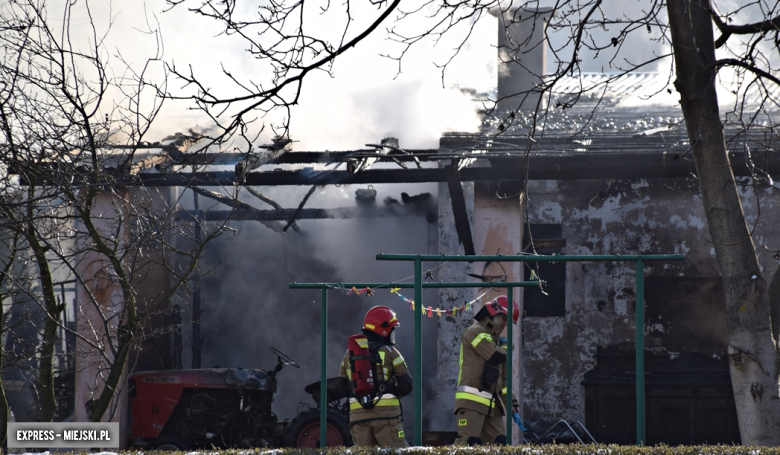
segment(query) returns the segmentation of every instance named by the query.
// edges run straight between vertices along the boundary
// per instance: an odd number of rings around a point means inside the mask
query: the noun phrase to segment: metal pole
[[[418,258],[415,259],[414,276],[414,282],[415,286],[414,295],[414,320],[415,352],[414,399],[415,403],[414,420],[414,446],[422,446],[422,414],[421,410],[422,402],[422,349],[421,345],[422,331],[422,310],[423,306],[422,295],[422,261]]]
[[[173,369],[177,369],[181,370],[183,368],[182,361],[183,348],[182,329],[181,330],[182,324],[181,308],[178,304],[174,304],[172,314],[173,336]],[[67,324],[67,313],[64,313],[64,320]],[[61,344],[58,342],[57,347],[61,349]]]
[[[684,260],[685,256],[681,254],[635,255],[534,255],[435,255],[387,254],[381,253],[376,256],[376,260],[412,261],[418,259],[425,261],[471,262],[481,262],[490,261],[497,262],[501,261],[512,262],[557,262],[582,261],[593,262],[628,261],[633,262],[641,259],[647,261],[663,261]]]
[[[370,287],[375,291],[381,288],[391,289],[392,288],[415,288],[415,283],[371,283],[367,282],[357,283],[289,283],[289,289],[349,289],[353,287],[360,288]],[[505,282],[424,282],[420,285],[423,289],[434,288],[468,288],[505,287],[509,286],[516,287],[538,287],[540,283],[547,284],[547,281],[519,281]]]
[[[321,301],[321,369],[320,402],[320,417],[321,421],[320,432],[321,447],[324,447],[325,435],[325,425],[321,424],[326,421],[326,410],[327,406],[326,387],[327,317],[327,289],[332,288],[371,287],[375,288],[384,287],[415,288],[415,372],[414,386],[415,412],[415,428],[414,439],[415,445],[422,445],[422,419],[421,412],[422,390],[422,350],[421,346],[422,330],[422,288],[473,288],[484,287],[487,283],[445,282],[422,283],[422,261],[417,260],[415,264],[416,276],[414,283],[289,283],[289,289],[320,289],[322,294]],[[520,281],[518,282],[503,282],[499,284],[509,286],[510,299],[512,295],[512,287],[538,286],[539,281]],[[508,356],[511,355],[511,342],[510,340]],[[508,393],[511,395],[511,385]]]
[[[636,381],[636,431],[637,445],[644,445],[645,439],[645,401],[644,368],[644,291],[643,260],[639,258],[636,262],[636,306],[635,312],[636,318]]]
[[[506,388],[507,392],[506,397],[506,441],[507,445],[512,445],[512,414],[513,374],[513,314],[514,310],[513,299],[513,289],[511,286],[507,288],[507,297],[508,301],[507,306],[508,317],[507,326],[507,363],[506,370],[507,374],[506,381]]]
[[[327,324],[328,320],[327,303],[327,288],[321,289],[321,372],[320,395],[320,448],[326,447],[327,409],[327,385],[326,381],[327,357]]]
[[[540,282],[540,281],[520,281],[516,282],[480,282],[476,283],[472,282],[423,282],[421,287],[424,289],[435,288],[476,288],[499,287],[505,287],[509,286],[516,287],[538,287]],[[398,285],[394,284],[390,284],[387,286],[400,287],[400,282]],[[548,283],[545,281],[541,281],[541,282],[544,286]]]
[[[377,254],[376,259],[384,260],[415,261],[414,287],[415,291],[415,369],[414,388],[415,412],[414,445],[418,446],[422,445],[422,350],[421,346],[422,330],[422,288],[469,287],[481,287],[486,283],[422,283],[422,261],[453,261],[457,262],[492,261],[524,262],[577,261],[636,261],[637,272],[636,285],[637,367],[637,444],[644,444],[644,340],[643,261],[661,261],[684,260],[685,256],[681,254],[659,255],[572,255],[550,256],[518,255],[469,256],[457,255],[401,255]],[[325,443],[323,411],[326,407],[325,370],[326,324],[326,289],[330,287],[373,287],[388,286],[409,288],[411,283],[322,283],[290,283],[289,288],[317,288],[322,290],[323,296],[322,361],[321,390],[321,447]],[[522,282],[500,283],[506,286],[527,286],[538,285],[538,282]],[[508,381],[507,402],[511,406],[511,382]],[[508,341],[508,357],[512,350],[511,337]],[[508,287],[508,298],[512,301],[512,289]],[[508,366],[508,378],[512,367]],[[510,318],[513,307],[508,310]],[[512,333],[511,324],[507,334]]]
[[[644,290],[643,261],[665,261],[684,260],[685,256],[681,254],[651,255],[557,255],[549,256],[527,255],[424,255],[398,254],[380,254],[376,256],[376,260],[415,261],[416,275],[415,279],[416,295],[419,290],[417,285],[421,271],[421,261],[449,261],[453,262],[496,261],[519,262],[616,261],[636,261],[636,377],[637,445],[643,445],[645,440],[644,359],[644,301],[643,296]],[[421,430],[416,427],[416,432]],[[416,317],[420,317],[418,311]]]
[[[194,290],[192,298],[192,354],[191,365],[193,369],[197,369],[201,368],[202,350],[202,346],[203,340],[201,334],[201,290],[200,273],[194,282]],[[196,215],[195,230],[194,234],[196,243],[201,243],[201,227],[200,223],[201,219],[197,214],[199,213],[199,203],[197,193],[193,192],[193,202]]]

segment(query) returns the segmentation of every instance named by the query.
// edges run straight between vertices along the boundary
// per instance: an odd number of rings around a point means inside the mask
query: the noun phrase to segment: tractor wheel
[[[300,414],[292,421],[285,434],[284,443],[285,447],[310,447],[315,448],[320,446],[320,409],[311,409]],[[326,446],[330,447],[339,446],[352,446],[352,440],[347,421],[343,415],[328,408],[327,413],[326,438]]]
[[[166,435],[155,438],[149,446],[149,450],[168,451],[188,451],[191,447],[191,443],[187,440],[181,437],[173,435]]]

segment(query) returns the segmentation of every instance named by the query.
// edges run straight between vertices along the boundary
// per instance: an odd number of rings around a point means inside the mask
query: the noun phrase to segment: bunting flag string
[[[449,308],[449,309],[440,307],[434,308],[431,306],[426,307],[422,306],[420,308],[422,314],[430,318],[435,314],[437,317],[446,316],[455,316],[471,310],[473,306],[473,304],[477,302],[489,292],[486,291],[474,299],[466,302],[462,305]],[[390,293],[396,294],[397,296],[410,305],[409,309],[413,311],[415,310],[415,304],[414,300],[408,298],[399,293],[402,288],[390,288]],[[352,289],[346,293],[347,297],[353,294],[360,295],[364,293],[368,296],[373,296],[375,291],[368,287],[361,289],[357,289],[356,287],[352,287]]]
[[[374,295],[374,290],[373,290],[369,287],[368,287],[361,289],[357,289],[356,287],[352,287],[350,291],[346,293],[347,296],[351,296],[353,292],[354,293],[358,295],[365,293],[367,297],[368,296],[370,297]]]

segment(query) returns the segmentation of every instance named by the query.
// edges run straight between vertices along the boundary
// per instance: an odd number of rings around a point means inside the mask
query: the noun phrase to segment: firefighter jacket
[[[477,321],[464,331],[461,339],[459,357],[459,370],[455,401],[455,413],[459,409],[470,409],[487,415],[497,411],[504,415],[504,407],[501,403],[501,393],[504,388],[505,371],[500,374],[493,385],[484,389],[482,377],[486,364],[489,360],[494,364],[500,362],[494,366],[499,369],[506,360],[506,349],[500,346],[499,336],[501,329],[488,321]]]
[[[379,343],[369,343],[369,346],[377,350],[379,362],[374,365],[374,376],[377,391],[369,397],[374,405],[369,409],[364,408],[359,399],[352,394],[349,400],[350,408],[350,422],[354,423],[369,420],[398,418],[402,415],[400,399],[410,392],[411,379],[407,365],[402,355],[395,347]],[[352,374],[349,359],[349,351],[347,351],[341,363],[340,370],[340,377],[346,378],[351,382]],[[399,389],[397,378],[405,375],[403,385]]]

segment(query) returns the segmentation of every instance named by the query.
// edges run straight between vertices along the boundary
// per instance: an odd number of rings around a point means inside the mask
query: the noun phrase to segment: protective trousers
[[[364,421],[351,424],[351,432],[353,440],[355,446],[377,446],[397,448],[405,447],[409,446],[404,437],[403,425],[400,417],[391,419],[377,419]]]
[[[493,443],[497,437],[505,435],[505,417],[494,409],[490,416],[473,410],[465,409],[460,408],[455,412],[458,428],[458,435],[457,444],[474,444],[478,438],[482,444]]]

